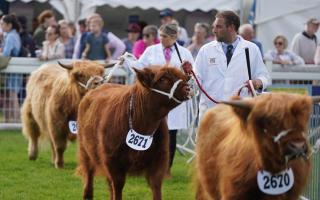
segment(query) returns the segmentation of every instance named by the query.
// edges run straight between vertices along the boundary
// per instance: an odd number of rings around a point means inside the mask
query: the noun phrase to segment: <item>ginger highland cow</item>
[[[88,92],[81,102],[79,108],[78,122],[79,126],[78,172],[83,176],[84,184],[84,188],[83,199],[93,199],[93,184],[94,174],[101,173],[107,177],[108,184],[110,188],[110,195],[112,200],[118,200],[122,199],[122,192],[127,174],[132,175],[141,175],[145,177],[152,190],[154,200],[161,200],[161,185],[169,164],[168,161],[169,152],[168,141],[168,129],[166,121],[166,116],[170,110],[189,98],[190,93],[190,89],[187,83],[188,77],[181,71],[173,67],[151,67],[141,70],[135,69],[137,76],[137,80],[135,84],[130,86],[126,86],[113,84],[107,84],[100,86],[96,89]]]
[[[200,124],[197,140],[196,151],[197,155],[196,164],[198,188],[196,199],[201,200],[298,200],[307,182],[311,165],[309,157],[310,149],[307,135],[308,131],[308,122],[312,109],[312,98],[307,96],[282,93],[268,93],[249,100],[234,99],[209,110],[204,116]]]
[[[62,168],[64,165],[63,155],[66,148],[68,139],[75,139],[75,135],[72,135],[68,127],[68,121],[77,119],[77,110],[81,99],[89,89],[94,88],[101,83],[102,77],[104,73],[104,67],[96,62],[88,61],[77,61],[70,65],[56,64],[45,64],[31,74],[26,88],[27,95],[21,110],[23,133],[29,141],[29,159],[33,160],[37,159],[38,151],[38,142],[40,137],[44,136],[50,139],[52,150],[52,159],[56,168]]]

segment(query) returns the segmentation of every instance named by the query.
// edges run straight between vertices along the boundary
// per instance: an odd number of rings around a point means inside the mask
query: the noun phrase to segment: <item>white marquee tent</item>
[[[273,39],[275,36],[280,34],[286,36],[289,42],[292,41],[293,36],[297,33],[302,31],[304,27],[306,21],[310,18],[316,18],[320,20],[320,0],[303,0],[305,1],[297,0],[257,0],[256,9],[256,16],[255,20],[256,28],[257,39],[263,44],[264,51],[268,50],[273,48]]]
[[[188,11],[200,10],[205,11],[209,11],[213,9],[223,9],[240,10],[241,0],[183,0],[89,0],[35,0],[39,2],[44,2],[48,1],[53,7],[63,15],[65,19],[72,21],[85,18],[96,10],[97,6],[108,5],[114,7],[123,6],[127,8],[133,8],[138,7],[142,9],[147,9],[154,8],[158,10],[161,10],[165,8],[169,8],[175,11],[179,10],[184,9]],[[24,2],[29,2],[33,0],[20,0]],[[12,2],[16,0],[6,0]]]

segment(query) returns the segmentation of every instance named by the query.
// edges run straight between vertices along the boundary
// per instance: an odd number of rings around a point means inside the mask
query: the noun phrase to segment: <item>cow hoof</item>
[[[37,155],[29,155],[29,160],[36,160],[37,159]]]
[[[64,168],[64,163],[56,163],[55,166],[55,168],[60,169]]]

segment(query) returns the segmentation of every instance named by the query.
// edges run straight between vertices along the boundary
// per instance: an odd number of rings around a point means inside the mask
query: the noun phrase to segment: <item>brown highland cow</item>
[[[84,190],[83,199],[93,199],[93,180],[96,173],[101,173],[106,176],[110,189],[110,195],[112,200],[118,200],[122,199],[122,192],[127,174],[134,175],[144,175],[152,190],[154,200],[161,200],[161,188],[162,182],[168,167],[168,130],[166,120],[166,116],[170,110],[177,106],[183,101],[187,100],[190,93],[190,89],[187,83],[188,77],[181,71],[173,67],[152,67],[141,70],[135,69],[137,76],[137,80],[135,84],[130,86],[126,86],[111,84],[105,84],[92,91],[88,92],[81,102],[79,108],[78,122],[79,124],[79,146],[78,153],[79,165],[78,169],[84,180]]]

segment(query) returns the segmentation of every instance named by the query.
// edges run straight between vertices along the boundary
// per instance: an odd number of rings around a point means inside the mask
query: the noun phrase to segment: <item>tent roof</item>
[[[42,3],[47,1],[64,16],[67,20],[74,21],[85,18],[89,15],[95,12],[97,6],[110,5],[108,6],[114,7],[123,6],[130,9],[135,8],[148,9],[153,8],[158,10],[162,10],[166,8],[176,11],[183,9],[188,11],[201,10],[206,12],[214,9],[221,10],[240,10],[241,4],[241,0],[176,0],[89,0],[27,0],[19,0],[27,3],[33,1],[37,1]],[[9,2],[12,2],[16,0],[6,0]]]
[[[276,0],[259,0],[258,2],[257,0],[256,14],[255,23],[257,24],[264,23],[268,21],[273,20],[280,17],[286,16],[292,14],[297,14],[304,11],[309,10],[316,7],[320,5],[320,0],[310,0],[301,2],[301,0],[280,0],[282,1]]]
[[[84,6],[87,7],[100,6],[106,4],[112,7],[123,6],[127,8],[131,8],[138,7],[142,9],[148,9],[152,8],[160,10],[167,8],[171,9],[175,11],[179,10],[184,9],[188,11],[193,11],[198,9],[204,11],[209,11],[213,9],[224,10],[224,9],[239,10],[240,8],[241,1],[237,0],[227,0],[229,1],[223,0],[187,0],[189,1],[183,0],[120,0],[93,0],[89,1],[85,0],[81,0]]]
[[[160,10],[167,8],[171,9],[175,11],[179,10],[184,9],[188,11],[193,11],[198,9],[204,11],[209,11],[213,9],[223,10],[227,9],[236,10],[240,10],[241,1],[237,0],[190,0],[186,1],[184,0],[89,0],[91,1],[85,0],[66,0],[74,3],[80,3],[87,9],[98,6],[107,5],[114,7],[123,6],[127,8],[131,8],[138,7],[142,9],[148,9],[152,8]],[[52,0],[19,0],[25,2],[37,1],[39,2],[54,1]],[[12,2],[16,0],[6,0],[9,2]],[[65,0],[58,0],[61,1],[67,1]]]

